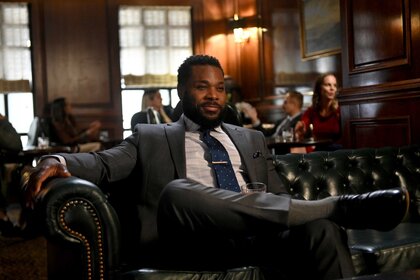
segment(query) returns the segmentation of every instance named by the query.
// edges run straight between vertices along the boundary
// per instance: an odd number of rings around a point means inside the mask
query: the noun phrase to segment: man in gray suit
[[[128,193],[133,199],[141,223],[140,238],[143,248],[159,248],[159,262],[169,266],[188,268],[231,267],[238,265],[259,265],[267,271],[267,276],[277,280],[278,275],[291,275],[295,278],[328,279],[351,277],[354,273],[344,231],[337,224],[350,227],[372,227],[380,229],[392,228],[400,222],[406,210],[406,193],[401,190],[393,190],[362,195],[332,197],[317,201],[304,201],[291,199],[275,170],[262,133],[258,131],[221,123],[226,101],[223,70],[216,58],[204,55],[196,55],[186,59],[178,70],[178,93],[182,101],[184,115],[175,123],[154,125],[138,124],[134,133],[119,145],[108,150],[96,153],[63,154],[45,157],[33,171],[25,191],[30,206],[46,179],[53,177],[66,177],[71,175],[83,178],[101,186],[121,180],[135,173],[138,179],[135,193]],[[220,180],[212,167],[220,163],[210,159],[210,145],[204,144],[204,130],[221,142],[230,157],[225,163],[231,164],[238,186],[248,182],[264,182],[267,186],[267,193],[245,194],[219,188]],[[356,223],[352,210],[363,214],[357,215]]]

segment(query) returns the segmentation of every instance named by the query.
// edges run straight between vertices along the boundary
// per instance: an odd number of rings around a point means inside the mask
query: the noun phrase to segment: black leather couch
[[[376,149],[372,148],[303,154],[275,155],[274,160],[277,171],[290,192],[296,198],[312,200],[332,195],[339,195],[349,193],[358,193],[394,187],[404,187],[410,191],[410,213],[398,227],[388,232],[381,232],[373,230],[348,230],[349,244],[357,274],[361,275],[392,271],[402,271],[420,267],[420,147],[416,145],[397,148],[388,147]],[[112,194],[104,194],[97,186],[77,178],[72,177],[63,179],[55,179],[48,182],[38,199],[35,209],[48,241],[48,265],[49,279],[239,279],[265,279],[258,267],[245,267],[228,269],[221,271],[183,271],[167,270],[151,266],[143,267],[125,267],[123,243],[127,241],[127,228],[123,227],[128,217],[119,215],[112,205]]]

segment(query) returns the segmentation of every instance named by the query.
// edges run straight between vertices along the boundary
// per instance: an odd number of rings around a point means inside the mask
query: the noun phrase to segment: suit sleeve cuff
[[[66,166],[66,161],[63,156],[57,155],[44,155],[43,157],[42,155],[38,161],[38,163],[45,159],[49,158],[53,158],[55,159],[65,166]]]

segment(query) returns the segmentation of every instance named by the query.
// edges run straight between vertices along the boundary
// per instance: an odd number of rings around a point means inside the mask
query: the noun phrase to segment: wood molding
[[[405,99],[420,98],[420,79],[414,79],[410,80],[406,80],[381,84],[377,85],[367,86],[361,87],[345,88],[341,89],[340,93],[338,97],[341,104],[346,104],[356,102],[360,102],[373,101],[378,102],[388,100],[398,99],[400,100]]]
[[[409,0],[391,1],[376,1],[354,0],[347,0],[345,12],[348,21],[346,25],[346,31],[348,38],[348,59],[349,75],[353,74],[378,70],[407,65],[411,64],[411,25]]]
[[[354,148],[371,147],[394,146],[401,146],[411,144],[410,116],[406,115],[404,116],[377,118],[368,118],[350,119],[348,122],[348,126],[350,138],[350,145]]]

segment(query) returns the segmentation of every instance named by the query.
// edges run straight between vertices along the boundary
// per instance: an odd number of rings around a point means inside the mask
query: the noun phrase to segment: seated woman
[[[88,152],[101,150],[102,146],[99,140],[99,134],[101,127],[101,123],[98,121],[91,122],[88,127],[84,129],[80,128],[71,112],[71,104],[64,98],[57,98],[51,103],[50,108],[52,130],[51,141],[61,145],[65,145],[74,146],[78,152]]]
[[[341,128],[340,111],[337,96],[337,80],[334,74],[328,73],[318,77],[315,83],[311,106],[305,111],[301,119],[295,126],[295,133],[297,138],[300,139],[307,137],[313,137],[316,139],[329,139],[334,143],[324,146],[317,146],[316,150],[334,150],[338,149],[342,146],[336,142],[341,138]],[[313,151],[314,147],[308,147],[307,152]]]
[[[131,123],[131,128],[133,132],[135,126],[139,123],[147,123],[152,124],[165,123],[169,123],[173,120],[169,117],[170,113],[165,111],[165,107],[162,103],[162,98],[158,88],[153,88],[145,90],[142,101],[142,110],[136,113],[132,116]]]

